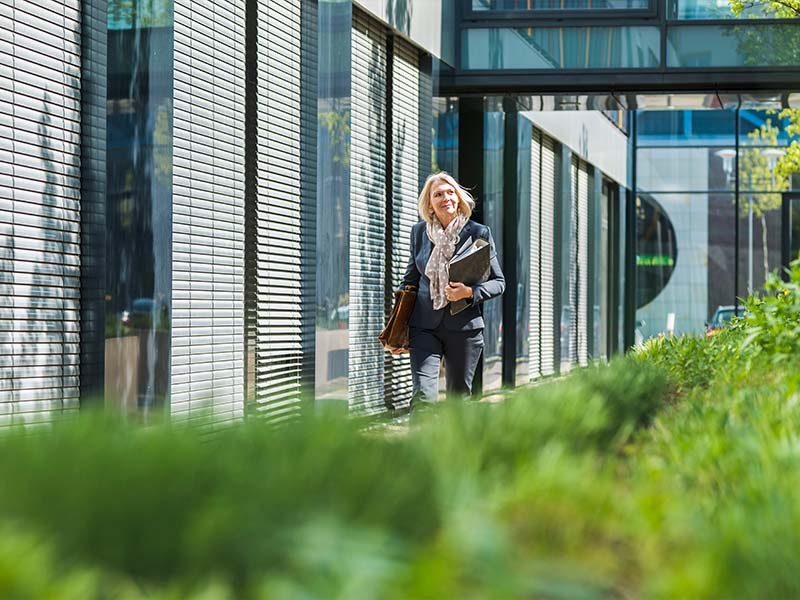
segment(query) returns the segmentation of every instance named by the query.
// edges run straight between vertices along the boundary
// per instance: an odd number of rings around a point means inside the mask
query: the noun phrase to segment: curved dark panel
[[[637,309],[649,304],[666,286],[675,268],[677,257],[677,250],[675,230],[666,212],[655,199],[641,194],[637,199],[637,253],[636,257],[637,273],[637,291],[636,295]]]

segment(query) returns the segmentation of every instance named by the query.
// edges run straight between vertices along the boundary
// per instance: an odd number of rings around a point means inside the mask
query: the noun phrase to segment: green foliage
[[[743,326],[734,318],[734,322],[711,337],[705,338],[690,335],[676,336],[662,336],[645,341],[633,354],[636,359],[658,367],[668,374],[676,389],[678,395],[686,394],[694,388],[708,386],[722,371],[731,367],[742,359],[741,341],[743,336]]]
[[[800,17],[800,0],[730,0],[730,6],[732,11],[735,16],[740,16],[745,12],[749,11],[752,18],[762,17],[777,18],[786,18],[788,19]]]
[[[107,6],[109,29],[120,29],[166,27],[171,26],[173,22],[174,5],[172,0],[109,0]]]
[[[794,259],[787,271],[788,281],[782,280],[778,273],[770,274],[765,284],[763,293],[751,296],[745,303],[746,314],[741,323],[745,330],[746,336],[741,345],[742,350],[748,349],[765,356],[773,363],[785,362],[799,356],[800,348],[800,259]]]
[[[800,261],[794,262],[788,283],[772,276],[763,295],[746,300],[746,315],[710,338],[664,337],[650,341],[630,357],[579,371],[559,380],[516,391],[502,404],[456,403],[422,415],[408,435],[388,436],[360,430],[354,421],[324,415],[275,428],[255,421],[211,433],[165,424],[139,428],[88,416],[36,434],[14,431],[0,438],[0,475],[0,598],[231,599],[316,598],[549,598],[553,599],[797,597],[800,590],[800,372],[797,368]]]
[[[377,545],[390,557],[403,557],[406,546],[436,531],[439,516],[427,491],[432,488],[432,469],[414,448],[401,443],[360,437],[353,424],[340,418],[311,419],[275,431],[256,424],[227,429],[207,439],[194,430],[163,425],[141,430],[108,420],[87,418],[61,425],[44,437],[21,433],[0,438],[0,452],[16,459],[0,463],[0,512],[29,524],[56,541],[60,554],[155,585],[171,581],[195,582],[213,576],[234,586],[238,597],[274,576],[300,582],[322,594],[341,579],[336,570],[350,567],[340,556],[317,556],[323,542],[331,549],[344,532],[353,547],[363,542],[362,559]],[[411,473],[414,477],[392,477],[396,473]]]
[[[564,381],[521,390],[499,405],[479,403],[475,404],[445,406],[442,418],[434,420],[420,431],[420,443],[432,445],[430,452],[445,456],[446,465],[459,464],[462,473],[467,469],[483,472],[508,471],[525,465],[545,445],[554,442],[575,450],[607,450],[619,447],[636,427],[646,423],[666,397],[667,382],[660,372],[646,364],[635,365],[629,359],[621,359],[608,366],[581,371]]]
[[[330,151],[332,158],[332,162],[345,169],[349,168],[350,160],[350,120],[351,116],[349,110],[340,109],[338,110],[320,111],[318,115],[318,121],[321,127],[326,130],[329,139]]]
[[[751,207],[755,216],[760,217],[764,214],[780,208],[781,204],[781,192],[788,189],[789,181],[787,176],[770,167],[769,159],[764,154],[761,147],[746,147],[741,150],[739,172],[741,189],[748,190],[755,190],[761,193],[754,194],[752,203],[742,202],[740,206],[740,216],[746,216]],[[771,118],[766,118],[764,123],[757,129],[747,134],[751,144],[778,146],[779,127],[774,124]]]
[[[756,67],[765,65],[782,66],[790,66],[797,65],[800,58],[800,47],[791,41],[794,29],[794,24],[772,24],[767,27],[754,27],[743,24],[730,27],[725,30],[725,35],[732,37],[736,40],[738,54],[742,56],[746,64]],[[749,19],[795,19],[800,17],[800,0],[729,0],[730,9],[734,16]]]

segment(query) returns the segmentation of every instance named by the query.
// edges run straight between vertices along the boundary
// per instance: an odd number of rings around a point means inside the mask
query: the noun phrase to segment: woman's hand
[[[445,295],[448,301],[453,302],[462,299],[467,299],[472,298],[473,294],[472,288],[460,282],[449,282],[448,286],[445,289]]]

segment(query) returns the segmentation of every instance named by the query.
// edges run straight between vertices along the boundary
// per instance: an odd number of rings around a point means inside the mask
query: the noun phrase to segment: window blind
[[[350,241],[348,393],[350,408],[363,413],[375,413],[384,409],[384,352],[377,338],[384,324],[386,251],[385,246],[386,126],[387,61],[385,28],[354,9],[351,54],[352,89],[351,94],[351,144]]]
[[[77,0],[55,0],[47,3],[20,0],[0,5],[0,425],[50,422],[60,414],[76,410],[79,404],[80,268],[81,3]]]
[[[174,0],[173,224],[172,261],[171,413],[176,416],[209,415],[219,422],[235,420],[243,416],[244,376],[244,245],[245,0],[203,2],[196,0]]]
[[[531,381],[542,376],[542,327],[541,323],[542,311],[541,285],[540,280],[542,273],[541,257],[542,253],[541,243],[542,239],[541,223],[542,197],[541,177],[542,161],[542,135],[540,130],[533,128],[532,133],[530,173],[530,220],[529,305],[531,313],[529,319],[529,372]]]
[[[249,385],[250,402],[254,411],[273,420],[282,420],[296,415],[308,390],[306,385],[313,362],[309,331],[313,329],[313,293],[313,258],[310,240],[315,226],[316,108],[313,98],[316,82],[316,26],[315,5],[307,0],[262,0],[257,3],[255,48],[256,54],[256,80],[252,98],[254,119],[249,125],[255,143],[251,145],[247,217],[248,270],[247,326]]]
[[[391,208],[392,222],[391,290],[399,289],[409,255],[409,243],[411,227],[418,221],[417,201],[421,176],[420,154],[424,154],[420,118],[424,82],[421,77],[419,51],[406,41],[396,37],[394,41],[392,95],[392,204]],[[412,392],[412,381],[408,354],[394,355],[386,353],[386,396],[396,407],[406,405],[410,400]]]
[[[555,268],[555,248],[556,162],[555,144],[552,138],[542,135],[541,194],[540,226],[541,234],[540,276],[541,294],[541,302],[540,306],[542,375],[552,375],[555,371],[556,316],[554,312],[555,284],[554,276]]]

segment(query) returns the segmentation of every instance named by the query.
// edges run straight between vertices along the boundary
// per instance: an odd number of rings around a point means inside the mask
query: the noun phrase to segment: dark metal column
[[[459,182],[462,186],[467,187],[478,200],[473,218],[480,223],[483,219],[483,212],[480,200],[483,196],[484,187],[484,103],[483,98],[471,98],[459,98],[458,151],[458,160]],[[473,382],[473,395],[477,397],[482,394],[483,384],[483,358],[481,358]]]
[[[633,142],[631,163],[632,177],[632,189],[627,190],[625,206],[625,281],[624,302],[623,343],[625,351],[631,349],[635,342],[635,324],[637,303],[636,298],[637,287],[636,282],[637,224],[636,220],[637,156],[636,150],[638,145],[636,112],[634,112],[630,121],[631,138]]]
[[[518,281],[519,277],[517,271],[518,265],[516,261],[518,241],[517,221],[518,187],[517,161],[518,157],[518,115],[516,103],[512,98],[503,99],[504,122],[503,175],[503,251],[504,263],[502,267],[506,282],[506,290],[502,297],[503,307],[502,366],[502,386],[513,388],[515,384],[517,337],[516,316]]]
[[[104,391],[105,346],[106,207],[106,115],[107,93],[107,32],[105,3],[85,1],[83,5],[82,19],[81,110],[81,268],[80,361],[80,402],[103,402]]]

